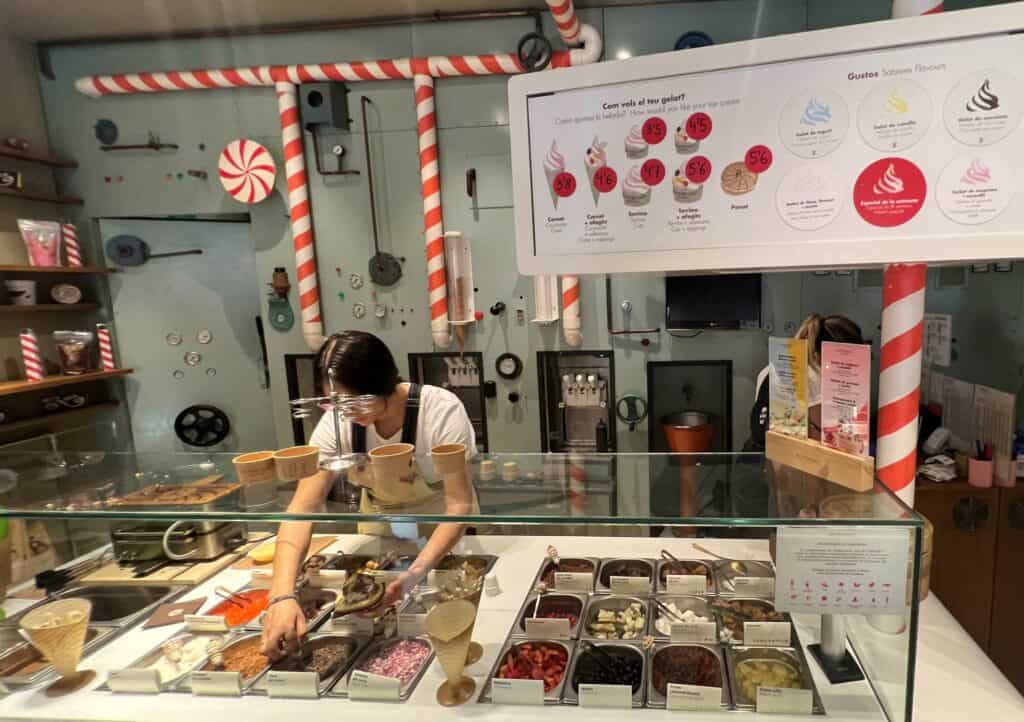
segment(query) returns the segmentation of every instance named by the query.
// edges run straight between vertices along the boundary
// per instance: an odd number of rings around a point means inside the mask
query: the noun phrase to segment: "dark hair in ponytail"
[[[316,365],[320,382],[326,386],[328,379],[328,369],[332,370],[335,383],[355,394],[390,395],[401,381],[398,369],[390,350],[377,336],[361,331],[350,330],[331,335],[320,348]]]

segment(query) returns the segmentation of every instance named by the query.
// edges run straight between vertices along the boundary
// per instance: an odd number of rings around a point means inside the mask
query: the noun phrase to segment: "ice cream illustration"
[[[904,189],[904,184],[901,178],[895,172],[894,165],[890,163],[881,178],[874,183],[873,188],[873,192],[877,195],[894,194],[901,193]]]
[[[967,103],[965,107],[968,112],[985,112],[997,109],[999,106],[999,99],[997,95],[990,90],[990,82],[987,77],[977,91]]]
[[[641,175],[639,166],[634,165],[630,170],[622,185],[623,198],[626,205],[631,206],[641,206],[645,205],[650,201],[651,195],[651,189],[643,180]]]
[[[887,99],[883,108],[886,113],[897,114],[903,114],[907,112],[909,108],[906,100],[901,97],[897,88],[893,88]]]
[[[990,182],[991,178],[991,174],[989,168],[978,159],[974,159],[959,181],[968,185],[976,185]]]
[[[675,200],[681,203],[687,203],[699,201],[702,196],[703,184],[690,181],[685,175],[685,163],[675,171],[672,181],[673,192]]]
[[[561,173],[565,171],[565,157],[558,151],[556,141],[553,141],[550,149],[543,162],[544,170],[549,190],[554,207],[557,211],[559,197],[554,188],[554,179]]]
[[[587,149],[585,155],[585,164],[594,202],[597,206],[600,195],[600,191],[596,187],[594,183],[595,174],[602,168],[607,166],[607,142],[601,142],[596,135],[591,144]]]
[[[643,137],[640,128],[634,124],[625,140],[625,152],[628,158],[637,159],[645,157],[648,151],[648,144]]]
[[[829,106],[816,98],[812,97],[805,108],[799,123],[806,125],[816,125],[829,122],[832,116]]]
[[[695,152],[699,147],[700,141],[688,135],[685,131],[684,126],[677,126],[674,136],[675,147],[678,153],[687,154]]]

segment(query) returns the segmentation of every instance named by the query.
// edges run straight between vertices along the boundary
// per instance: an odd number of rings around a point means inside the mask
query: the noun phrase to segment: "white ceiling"
[[[34,42],[205,31],[287,26],[323,22],[426,15],[439,11],[443,13],[518,8],[542,9],[546,7],[543,0],[305,0],[289,2],[281,0],[74,0],[59,2],[52,0],[2,0],[3,30],[13,37]],[[616,5],[637,4],[637,0],[602,0],[578,5]]]

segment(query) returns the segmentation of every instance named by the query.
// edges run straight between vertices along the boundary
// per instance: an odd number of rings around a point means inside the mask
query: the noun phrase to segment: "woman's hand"
[[[286,599],[272,605],[264,615],[262,637],[263,645],[262,652],[273,661],[299,652],[301,639],[307,634],[307,625],[305,617],[297,601],[293,599]]]
[[[391,605],[400,601],[421,581],[422,575],[413,573],[412,571],[403,571],[394,581],[387,585],[383,601],[384,606]]]

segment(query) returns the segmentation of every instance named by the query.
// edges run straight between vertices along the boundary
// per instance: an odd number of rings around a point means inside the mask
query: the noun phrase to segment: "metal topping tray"
[[[615,576],[638,577],[646,577],[648,581],[647,593],[652,592],[655,569],[655,561],[651,559],[633,558],[611,558],[602,560],[596,580],[596,591],[606,593],[611,591],[611,577]]]
[[[319,605],[314,615],[306,620],[308,631],[315,631],[332,615],[338,595],[337,591],[328,588],[305,586],[299,593],[299,604],[302,605],[304,600],[314,597],[322,597],[324,601]],[[256,617],[243,625],[244,629],[253,631],[262,630],[262,625],[266,609]],[[248,591],[254,588],[250,586],[239,591]]]
[[[172,600],[189,588],[179,585],[151,586],[134,586],[81,584],[64,589],[10,617],[5,623],[16,627],[19,620],[29,612],[38,607],[59,599],[80,598],[89,600],[92,604],[90,626],[107,626],[117,628],[129,626],[148,614],[161,604]]]
[[[647,707],[662,708],[667,707],[667,684],[697,684],[696,679],[681,675],[666,679],[665,690],[659,690],[654,681],[658,678],[659,656],[674,655],[682,653],[705,658],[710,662],[712,657],[719,670],[722,693],[721,707],[728,710],[731,701],[728,676],[722,648],[716,645],[678,644],[661,642],[656,644],[649,652],[648,669],[648,686]]]
[[[564,557],[560,559],[561,563],[570,568],[560,568],[558,571],[586,574],[586,571],[576,571],[581,563],[588,562],[592,565],[590,572],[591,580],[588,591],[592,593],[600,564],[600,559],[595,557]],[[543,580],[549,569],[555,565],[551,559],[545,558],[541,563],[531,588],[535,590]],[[558,591],[555,586],[552,578],[552,584],[548,585],[548,589],[554,591]]]
[[[340,677],[329,691],[327,696],[348,697],[348,683],[353,672],[364,668],[367,662],[389,646],[408,639],[420,641],[430,650],[417,671],[409,682],[400,686],[399,700],[404,702],[412,693],[435,657],[428,638],[424,635],[416,637],[395,637],[388,639],[375,641],[366,646],[349,669],[347,673]]]
[[[464,555],[456,554],[449,554],[438,561],[425,580],[426,586],[440,586],[445,575],[458,570],[464,563],[468,563],[475,568],[479,569],[482,576],[490,572],[499,557],[493,555],[475,554]]]
[[[0,683],[10,686],[32,686],[48,681],[56,676],[56,672],[42,654],[29,642],[22,640],[6,648],[0,656]],[[120,631],[114,627],[90,625],[87,631],[86,641],[83,647],[82,659],[111,641]]]
[[[525,645],[552,645],[562,648],[566,653],[566,666],[561,679],[555,687],[544,693],[544,701],[546,705],[557,704],[561,701],[562,693],[569,676],[570,666],[576,644],[572,641],[556,640],[541,640],[511,639],[506,642],[491,669],[478,702],[485,703],[492,702],[492,681],[496,678],[510,651]]]
[[[125,669],[146,669],[153,668],[165,654],[163,648],[168,642],[179,641],[183,644],[188,644],[196,639],[207,640],[221,640],[225,644],[229,636],[228,633],[184,633],[174,635],[158,645],[125,667]],[[174,676],[167,679],[158,679],[158,686],[161,691],[169,690],[175,687],[190,673],[206,661],[208,655],[204,653]],[[102,686],[109,689],[107,685]]]
[[[637,708],[642,707],[644,702],[646,683],[648,671],[647,664],[647,656],[638,644],[616,641],[601,641],[594,644],[605,649],[611,647],[627,650],[638,655],[641,662],[641,680],[637,690],[632,695],[632,707]],[[578,688],[573,684],[576,674],[577,665],[585,649],[585,645],[578,643],[563,687],[562,698],[563,704],[578,705],[579,701]]]
[[[736,709],[752,711],[756,710],[756,692],[752,699],[742,687],[743,665],[753,664],[783,665],[796,675],[799,681],[799,688],[810,690],[812,694],[812,713],[817,714],[824,714],[824,708],[803,654],[796,648],[774,648],[735,647],[727,649],[726,656],[732,699]]]
[[[329,674],[319,678],[318,685],[318,693],[323,696],[337,680],[348,672],[370,640],[366,636],[328,633],[310,634],[304,642],[304,649],[312,650],[318,646],[334,642],[349,643],[354,647],[344,662],[339,665]],[[267,694],[268,677],[272,671],[305,671],[302,669],[279,661],[272,664],[253,684],[247,691],[251,694]]]
[[[595,595],[590,597],[590,601],[580,625],[580,635],[582,639],[605,641],[605,639],[590,631],[590,626],[596,622],[599,612],[603,610],[618,612],[624,610],[633,604],[639,604],[644,615],[643,626],[637,631],[635,637],[629,637],[623,640],[606,640],[610,641],[640,641],[647,632],[647,626],[650,619],[650,612],[648,600],[640,597],[621,595]]]
[[[689,559],[680,558],[676,561],[664,559],[657,560],[657,567],[656,574],[657,584],[656,588],[659,593],[668,593],[666,578],[669,575],[695,575],[700,574],[700,567],[706,568],[706,581],[704,594],[711,595],[715,594],[717,590],[712,562],[707,560]]]
[[[511,631],[511,636],[515,638],[527,638],[526,620],[533,616],[536,600],[540,597],[540,613],[553,612],[572,614],[576,617],[576,624],[570,624],[570,638],[574,639],[578,638],[581,630],[588,599],[586,594],[575,594],[559,592],[552,592],[541,595],[532,591],[527,597],[524,604],[517,615],[516,622]]]
[[[715,583],[718,594],[724,596],[737,596],[736,584],[735,579],[740,578],[757,578],[770,579],[774,587],[775,572],[772,564],[768,562],[745,560],[720,560],[713,563]],[[741,573],[731,566],[737,563],[742,564],[746,569]],[[750,592],[742,591],[737,593],[741,596],[750,596]],[[771,593],[766,591],[765,595],[770,597]]]
[[[261,642],[261,635],[257,633],[233,633],[228,636],[221,651],[225,653],[231,648],[243,643],[250,644],[256,644]],[[198,665],[188,674],[183,676],[180,682],[172,690],[176,692],[191,692],[191,673],[199,671],[231,671],[217,669],[205,670],[204,667],[211,661],[208,655],[202,663]],[[250,677],[241,677],[241,691],[246,694],[249,689],[265,672],[269,665],[269,659],[268,663],[263,665],[261,669]],[[257,642],[248,642],[253,639]]]
[[[713,599],[708,603],[717,615],[719,627],[719,639],[724,644],[743,645],[744,623],[748,621],[775,621],[792,623],[791,617],[785,612],[777,612],[772,602],[764,599],[733,597]],[[743,606],[752,606],[762,610],[770,611],[781,618],[767,620],[757,619],[744,611]],[[796,638],[795,629],[791,629],[792,638]]]
[[[664,605],[673,604],[682,612],[689,610],[700,616],[705,617],[716,626],[716,640],[720,635],[718,615],[714,610],[709,599],[697,596],[671,595],[657,595],[656,600]],[[650,608],[650,620],[648,628],[648,633],[658,639],[669,639],[671,635],[671,629],[668,634],[658,629],[657,622],[663,618],[667,618],[670,624],[683,624],[672,619],[670,615],[664,613],[658,605],[652,602]]]

